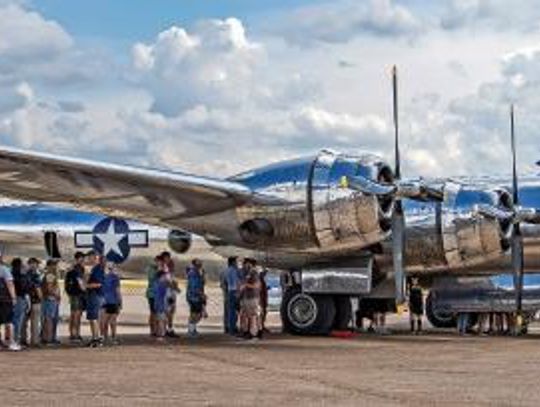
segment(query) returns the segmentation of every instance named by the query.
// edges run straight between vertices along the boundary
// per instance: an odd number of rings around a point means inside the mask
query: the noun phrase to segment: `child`
[[[109,329],[111,334],[110,341],[111,345],[116,345],[119,343],[117,339],[117,319],[122,306],[122,300],[120,279],[114,263],[107,263],[107,273],[104,282],[104,303],[103,332],[105,341],[109,341]]]

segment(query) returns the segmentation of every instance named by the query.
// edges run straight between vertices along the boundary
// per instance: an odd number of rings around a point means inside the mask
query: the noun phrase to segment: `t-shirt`
[[[43,278],[42,285],[43,297],[51,299],[52,298],[56,299],[60,294],[58,282],[58,277],[56,272],[52,271],[46,271]]]
[[[240,272],[237,267],[228,267],[226,271],[225,272],[225,279],[227,288],[229,292],[232,292],[238,290],[239,286],[240,280],[239,276]]]
[[[88,284],[98,284],[102,285],[98,288],[89,288],[88,291],[89,293],[98,295],[103,297],[103,286],[105,278],[105,272],[103,266],[100,264],[96,264],[92,269],[88,280]]]
[[[187,271],[187,279],[186,298],[188,302],[202,302],[204,298],[204,278],[203,274],[193,267],[189,267]]]
[[[261,287],[258,274],[256,271],[253,270],[247,273],[245,285],[243,289],[242,297],[245,299],[259,299],[260,295]]]
[[[150,264],[146,269],[147,279],[147,283],[146,296],[149,300],[155,297],[155,284],[157,280],[157,271],[158,273],[157,266],[154,264]]]
[[[66,291],[69,295],[74,296],[81,296],[84,292],[81,287],[80,283],[84,277],[84,268],[80,264],[76,264],[66,275],[65,279],[65,283]]]
[[[113,272],[110,272],[106,274],[104,281],[103,288],[105,304],[114,305],[120,305],[120,298],[118,294],[118,290],[120,286],[120,280],[119,275]]]
[[[157,301],[164,301],[167,296],[169,286],[171,282],[170,273],[162,272],[164,271],[159,271],[156,275],[156,280],[155,284],[154,297]]]
[[[13,281],[13,276],[10,267],[6,265],[0,265],[0,279],[2,279],[5,281]]]
[[[422,291],[420,287],[411,287],[409,293],[409,307],[411,312],[415,314],[422,314],[423,312],[423,296]]]
[[[20,269],[15,269],[17,270],[12,270],[12,274],[15,288],[16,295],[19,297],[25,297],[31,293],[31,280],[29,274]]]
[[[41,300],[38,294],[38,289],[41,288],[42,284],[42,277],[40,271],[36,269],[32,269],[28,271],[30,278],[32,286],[31,292],[31,296],[30,294],[32,304],[38,304],[42,301]]]
[[[6,283],[14,280],[10,269],[7,265],[0,265],[0,302],[5,303],[11,303],[12,299],[7,287]]]

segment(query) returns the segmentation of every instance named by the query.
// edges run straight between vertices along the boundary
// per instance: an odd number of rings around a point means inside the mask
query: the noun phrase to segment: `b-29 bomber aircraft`
[[[281,314],[284,328],[296,334],[316,334],[347,326],[351,318],[351,298],[360,298],[364,301],[386,299],[400,306],[405,300],[406,276],[418,275],[427,286],[435,286],[449,276],[490,275],[509,270],[515,276],[516,312],[522,312],[523,271],[537,271],[540,263],[540,176],[523,178],[519,186],[515,162],[515,146],[512,116],[513,175],[506,180],[482,177],[435,179],[401,179],[397,102],[397,75],[393,72],[395,141],[395,162],[393,167],[381,158],[370,154],[348,155],[325,149],[312,156],[272,164],[225,179],[210,178],[183,173],[104,163],[4,147],[0,147],[0,194],[9,198],[65,205],[117,218],[131,219],[147,224],[201,236],[220,254],[249,256],[258,259],[264,266],[290,271],[289,283],[282,299]],[[428,309],[428,313],[437,324],[437,314]]]

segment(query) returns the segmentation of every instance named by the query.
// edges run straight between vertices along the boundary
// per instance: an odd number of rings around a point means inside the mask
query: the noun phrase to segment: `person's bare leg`
[[[81,335],[81,325],[82,311],[77,311],[75,317],[75,335],[76,337],[80,337]]]
[[[99,330],[98,321],[96,320],[92,320],[91,322],[90,320],[90,324],[92,339],[97,339],[99,336]]]
[[[117,334],[117,322],[118,314],[113,314],[115,315],[111,315],[110,322],[111,336],[113,340],[116,340]]]
[[[109,327],[110,315],[108,314],[104,314],[102,318],[101,325],[101,333],[105,341],[108,340],[109,334]]]
[[[98,318],[100,331],[100,335],[103,336],[104,336],[106,327],[105,320],[106,320],[106,316],[107,314],[101,309],[99,310]]]

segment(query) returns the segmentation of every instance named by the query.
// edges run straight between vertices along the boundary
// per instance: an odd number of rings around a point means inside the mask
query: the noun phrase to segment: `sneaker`
[[[103,341],[102,338],[98,338],[96,339],[92,339],[87,345],[87,347],[95,348],[104,346],[103,345]]]
[[[18,343],[14,342],[13,342],[9,344],[8,349],[10,351],[21,351],[22,348],[21,347]]]
[[[171,329],[166,332],[166,336],[172,338],[178,338],[179,336],[175,331]]]

